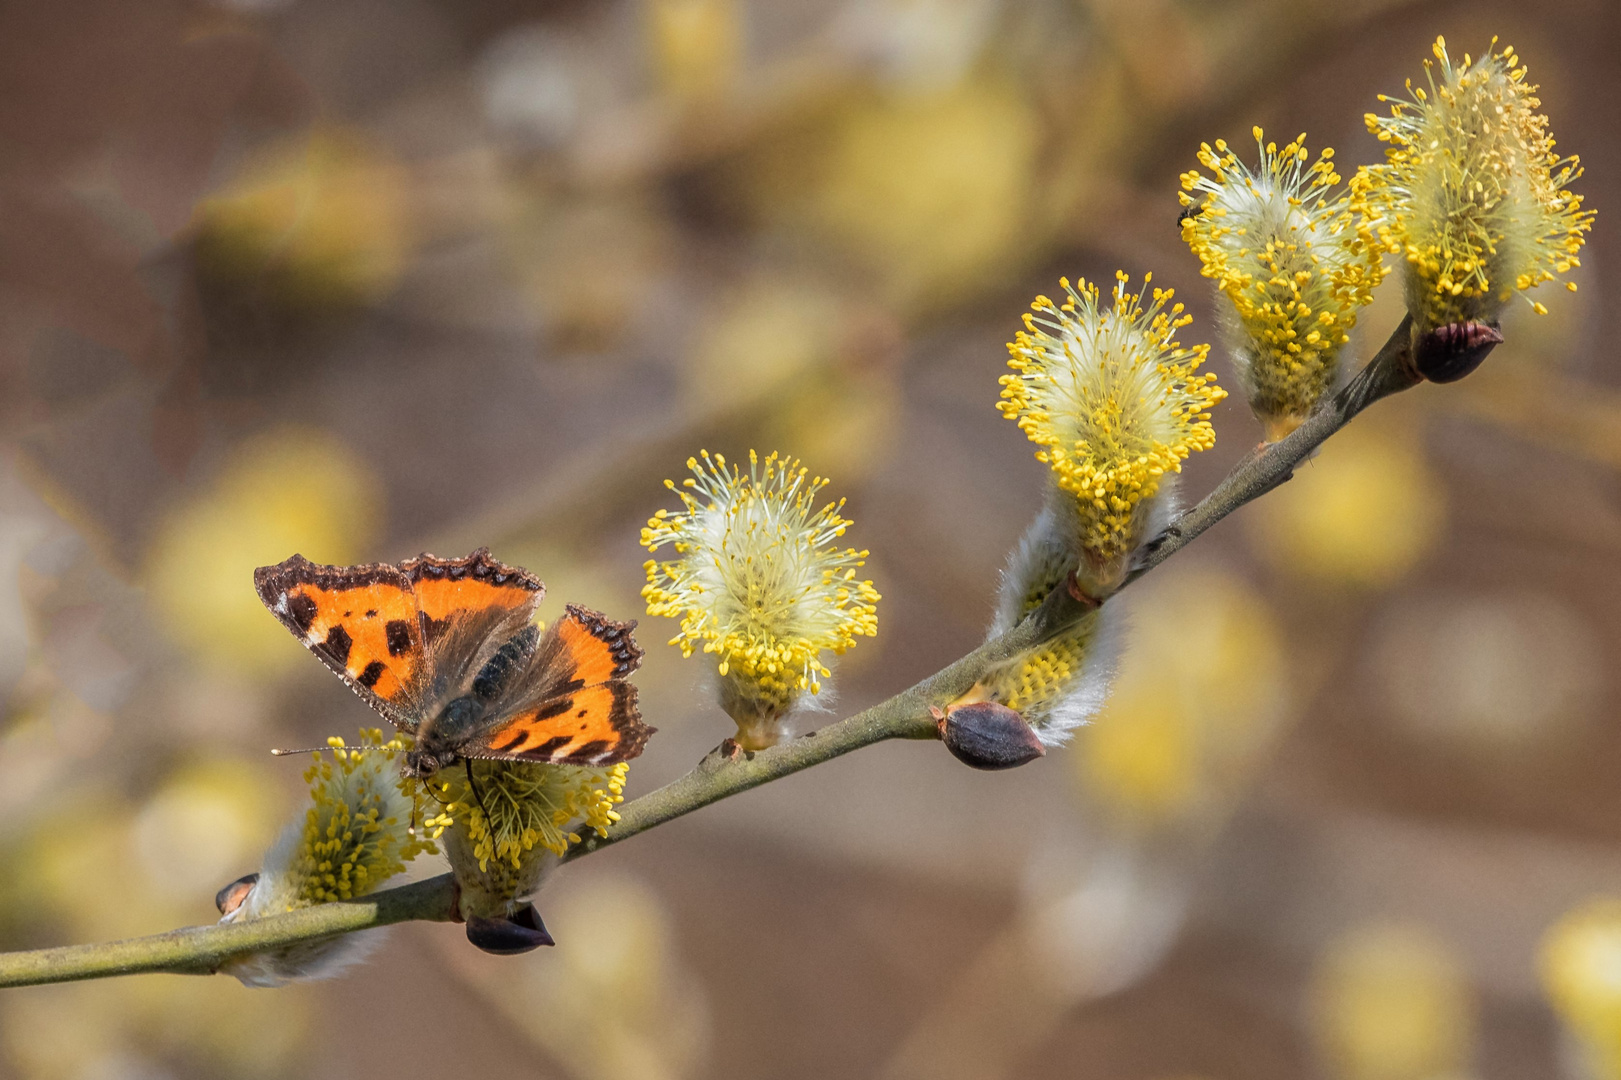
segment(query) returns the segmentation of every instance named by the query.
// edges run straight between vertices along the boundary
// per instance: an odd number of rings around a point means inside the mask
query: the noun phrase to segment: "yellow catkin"
[[[1327,149],[1312,163],[1302,136],[1280,148],[1256,128],[1258,166],[1250,170],[1222,140],[1201,146],[1198,158],[1210,175],[1193,170],[1182,176],[1183,236],[1236,315],[1231,342],[1235,368],[1253,410],[1268,428],[1268,438],[1280,437],[1297,426],[1340,377],[1340,357],[1359,313],[1382,278],[1382,246],[1364,213],[1354,209],[1350,190],[1334,191],[1341,179],[1333,167],[1333,151]]]
[[[415,855],[436,850],[432,841],[409,834],[410,799],[393,764],[393,756],[407,748],[399,736],[384,743],[380,729],[363,730],[360,746],[377,748],[371,751],[343,750],[341,739],[330,739],[332,758],[319,757],[304,774],[312,795],[300,840],[289,861],[285,894],[289,908],[352,898],[370,892],[406,866]]]
[[[1021,713],[1028,722],[1039,729],[1049,721],[1053,709],[1073,693],[1079,679],[1088,673],[1087,664],[1102,626],[1101,619],[1087,615],[1057,637],[988,675],[981,683],[987,696]]]
[[[831,675],[820,654],[842,654],[861,637],[877,634],[876,603],[880,598],[871,581],[855,578],[869,553],[833,544],[852,523],[841,516],[843,501],[814,505],[827,481],[811,475],[797,460],[772,454],[762,460],[751,451],[746,471],[706,452],[687,462],[694,475],[679,486],[666,482],[684,503],[681,511],[659,510],[642,533],[642,542],[651,552],[669,544],[676,558],[647,561],[644,594],[649,614],[681,619],[680,631],[671,642],[689,656],[697,648],[717,656],[719,672],[753,708],[782,711],[803,691],[819,692],[821,678]]]
[[[446,823],[464,822],[481,871],[489,871],[491,861],[518,869],[526,855],[538,847],[562,857],[582,836],[572,828],[576,823],[602,836],[619,817],[614,807],[622,802],[628,762],[602,768],[513,761],[475,761],[478,798],[473,795],[466,778],[467,763],[442,771],[433,781],[436,796],[444,803]]]
[[[1389,146],[1384,164],[1364,168],[1353,185],[1364,206],[1379,219],[1378,234],[1388,249],[1404,258],[1407,303],[1419,332],[1459,321],[1494,322],[1507,300],[1579,265],[1578,255],[1594,216],[1567,187],[1583,173],[1577,156],[1560,157],[1519,58],[1511,47],[1454,65],[1441,37],[1433,47],[1434,61],[1425,60],[1428,90],[1407,82],[1407,99],[1379,98],[1390,105],[1390,116],[1366,115],[1367,128]]]
[[[1066,297],[1062,305],[1038,296],[1009,349],[1011,374],[1003,375],[1000,408],[1039,447],[1035,457],[1049,466],[1059,487],[1074,496],[1080,549],[1100,562],[1118,559],[1142,541],[1143,507],[1192,452],[1213,447],[1215,436],[1206,410],[1226,396],[1212,375],[1196,373],[1208,354],[1207,344],[1185,349],[1174,340],[1175,332],[1190,321],[1169,290],[1153,290],[1149,303],[1126,289],[1126,275],[1120,274],[1108,310],[1100,309],[1098,287],[1083,280],[1074,287],[1062,279]]]

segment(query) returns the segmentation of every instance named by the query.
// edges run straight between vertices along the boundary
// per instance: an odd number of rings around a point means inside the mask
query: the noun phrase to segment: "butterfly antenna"
[[[487,823],[489,819],[489,814],[483,802],[482,797],[477,785],[473,765],[473,759],[469,758],[464,761],[470,789]]]
[[[359,752],[374,751],[383,748],[376,746],[355,746],[343,745],[337,746],[323,745],[323,746],[295,749],[285,749],[277,748],[270,751],[273,756],[286,756],[307,753],[317,753],[328,750],[339,750]]]

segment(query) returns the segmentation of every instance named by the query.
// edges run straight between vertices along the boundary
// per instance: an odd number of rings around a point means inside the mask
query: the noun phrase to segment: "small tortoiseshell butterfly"
[[[542,635],[531,619],[545,588],[525,570],[500,564],[483,548],[462,559],[442,559],[427,553],[401,563],[339,567],[313,564],[299,555],[255,571],[255,585],[262,603],[375,711],[416,738],[401,767],[405,776],[423,778],[464,759],[480,758],[600,766],[635,758],[655,729],[640,722],[636,687],[627,681],[644,655],[630,634],[636,622],[620,623],[574,604]]]

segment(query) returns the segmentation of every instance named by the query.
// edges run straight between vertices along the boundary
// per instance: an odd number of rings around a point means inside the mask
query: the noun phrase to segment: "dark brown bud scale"
[[[1018,767],[1044,755],[1045,750],[1034,731],[1018,712],[1002,704],[987,701],[955,707],[937,715],[939,733],[948,750],[967,766],[983,770],[998,770]]]
[[[1470,321],[1443,325],[1419,335],[1414,342],[1412,360],[1414,369],[1427,380],[1437,383],[1447,383],[1461,379],[1475,370],[1497,344],[1503,343],[1504,338],[1497,326],[1482,322]]]
[[[475,915],[467,916],[466,933],[469,941],[481,950],[496,955],[515,955],[525,953],[541,946],[551,946],[555,944],[533,904],[528,903],[506,918],[487,918]]]

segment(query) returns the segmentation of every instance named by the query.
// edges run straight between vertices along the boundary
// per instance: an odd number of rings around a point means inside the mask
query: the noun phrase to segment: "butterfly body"
[[[480,703],[470,695],[452,699],[438,717],[418,727],[415,746],[404,755],[401,772],[408,777],[425,778],[442,768],[457,764],[460,759],[457,748],[466,742],[469,734],[476,730],[484,711]]]
[[[643,656],[630,633],[636,623],[619,623],[574,604],[544,633],[530,621],[544,590],[540,582],[524,570],[498,563],[482,548],[461,559],[443,559],[426,554],[397,565],[321,566],[297,556],[254,572],[257,593],[272,613],[371,707],[415,739],[402,764],[403,774],[421,779],[467,758],[484,758],[600,766],[636,757],[654,730],[641,722],[630,677]]]

